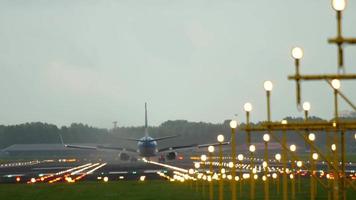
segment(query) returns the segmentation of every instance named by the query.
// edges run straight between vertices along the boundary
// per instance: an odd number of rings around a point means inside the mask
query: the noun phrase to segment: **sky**
[[[114,121],[118,121],[118,126],[135,126],[144,124],[144,102],[148,102],[149,125],[158,125],[167,120],[183,119],[193,121],[220,123],[237,115],[239,121],[245,121],[243,106],[245,102],[252,102],[251,121],[266,120],[266,100],[263,82],[268,79],[274,83],[271,100],[272,120],[280,120],[286,116],[304,116],[296,109],[295,94],[295,82],[287,80],[287,76],[294,73],[294,63],[290,55],[292,46],[301,46],[304,50],[304,56],[301,62],[301,74],[333,73],[337,71],[337,56],[336,47],[327,43],[327,39],[336,35],[336,19],[329,0],[282,0],[260,1],[225,0],[75,0],[50,1],[44,0],[0,0],[0,124],[15,124],[42,121],[60,126],[78,122],[109,129]],[[302,82],[302,100],[311,102],[311,114],[330,119],[333,115],[333,100],[332,91],[326,82]],[[350,0],[343,16],[344,36],[356,37],[356,2]],[[345,51],[346,72],[356,73],[356,46],[346,46]],[[342,92],[352,100],[356,99],[356,81],[342,81]],[[346,103],[340,102],[340,110],[352,110]]]

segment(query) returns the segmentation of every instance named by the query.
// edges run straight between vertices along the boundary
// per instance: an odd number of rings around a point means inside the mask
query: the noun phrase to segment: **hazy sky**
[[[149,124],[158,125],[166,120],[185,119],[193,121],[221,122],[237,113],[240,121],[245,120],[242,107],[245,102],[250,101],[254,106],[252,121],[266,120],[264,80],[271,80],[275,83],[272,95],[272,118],[277,121],[285,116],[303,116],[296,110],[295,99],[295,83],[287,80],[287,75],[294,73],[293,61],[290,56],[290,50],[293,45],[304,46],[305,54],[301,68],[301,73],[336,73],[336,47],[327,43],[327,38],[335,35],[336,29],[335,13],[331,8],[329,0],[272,0],[268,1],[218,0],[65,0],[58,1],[37,0],[0,0],[0,124],[7,124],[40,121],[62,125],[68,125],[72,122],[81,122],[100,127],[112,127],[112,121],[117,120],[119,125],[142,125],[144,121],[144,101],[149,102]],[[302,84],[303,99],[312,102],[312,114],[327,118],[332,117],[332,92],[324,82],[306,82]],[[344,15],[344,31],[346,36],[356,36],[356,2],[350,1]],[[345,52],[346,71],[356,73],[356,47],[348,46]],[[350,99],[356,100],[356,82],[344,81],[341,88]],[[346,104],[341,103],[341,110],[351,110]]]

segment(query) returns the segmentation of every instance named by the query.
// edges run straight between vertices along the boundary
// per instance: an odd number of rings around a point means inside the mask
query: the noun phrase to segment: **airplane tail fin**
[[[145,101],[145,128],[144,133],[147,138],[148,136],[148,128],[147,113],[147,104]]]
[[[63,146],[66,146],[64,143],[63,139],[61,134],[59,134],[60,141]]]

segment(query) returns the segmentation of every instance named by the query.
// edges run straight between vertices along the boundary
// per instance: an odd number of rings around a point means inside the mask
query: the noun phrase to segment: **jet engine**
[[[166,156],[167,160],[175,160],[177,156],[177,152],[169,152]]]
[[[130,157],[127,153],[123,153],[123,152],[119,154],[119,157],[121,161],[127,161],[131,158]]]

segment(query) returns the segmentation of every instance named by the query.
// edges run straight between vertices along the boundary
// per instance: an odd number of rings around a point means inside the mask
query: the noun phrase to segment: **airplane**
[[[94,150],[116,150],[120,152],[119,156],[120,160],[126,161],[130,159],[130,156],[127,154],[134,154],[147,159],[158,156],[159,153],[167,153],[166,156],[167,160],[175,160],[177,156],[177,150],[189,149],[194,148],[202,148],[210,146],[216,146],[221,143],[201,144],[195,144],[176,146],[163,148],[159,149],[157,142],[163,140],[171,139],[179,136],[180,135],[167,136],[156,138],[150,137],[148,131],[147,108],[147,103],[145,103],[145,124],[144,135],[141,139],[127,138],[120,138],[120,139],[137,142],[137,149],[124,148],[120,147],[105,146],[101,145],[93,146],[85,146],[68,144],[64,144],[61,134],[60,137],[61,143],[67,148],[83,149]],[[223,142],[222,145],[230,144],[230,142]]]

